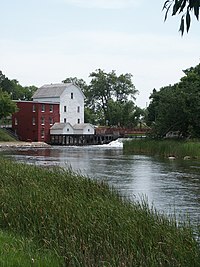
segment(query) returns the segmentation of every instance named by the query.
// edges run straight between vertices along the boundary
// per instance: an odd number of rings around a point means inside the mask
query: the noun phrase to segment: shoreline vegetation
[[[188,223],[180,224],[175,219],[159,214],[144,201],[138,202],[131,202],[123,198],[113,189],[103,182],[99,182],[75,173],[70,170],[65,170],[57,167],[45,168],[15,162],[0,157],[0,188],[1,192],[0,205],[0,266],[48,266],[52,267],[63,266],[107,267],[158,266],[200,266],[199,235],[194,237],[194,230]]]
[[[189,140],[189,141],[167,140],[157,140],[145,138],[146,139],[136,140],[137,139],[124,141],[123,146],[124,152],[127,153],[136,153],[145,154],[156,155],[165,157],[173,159],[178,158],[187,160],[191,158],[200,159],[200,142],[198,141],[193,141]]]

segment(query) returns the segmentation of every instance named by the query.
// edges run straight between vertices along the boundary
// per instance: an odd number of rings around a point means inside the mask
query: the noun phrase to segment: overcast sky
[[[128,73],[133,74],[133,82],[139,93],[136,97],[136,104],[141,107],[145,107],[149,102],[149,96],[154,88],[159,89],[164,86],[178,82],[183,75],[182,70],[199,64],[200,33],[199,35],[200,24],[193,18],[190,32],[183,37],[178,33],[180,17],[170,17],[164,24],[164,13],[161,9],[165,0],[36,0],[1,0],[1,10],[0,23],[1,27],[0,42],[0,70],[10,79],[16,79],[24,86],[34,85],[39,87],[47,83],[58,83],[68,77],[75,77],[82,78],[89,84],[89,74],[99,68],[108,72],[115,70],[118,75]]]

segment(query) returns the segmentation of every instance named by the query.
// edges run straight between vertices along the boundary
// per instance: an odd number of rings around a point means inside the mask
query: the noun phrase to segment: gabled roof
[[[77,124],[73,125],[73,128],[77,130],[81,130],[88,126],[90,126],[94,128],[94,126],[89,123],[80,123],[82,124]]]
[[[38,88],[38,90],[34,93],[33,98],[39,98],[54,97],[60,97],[64,90],[72,84],[70,83],[65,83],[67,84],[62,83],[60,84],[51,84],[43,85],[42,87]]]
[[[48,84],[41,86],[43,87],[38,88],[36,92],[34,94],[32,98],[34,99],[37,98],[53,98],[60,97],[64,91],[66,89],[72,85],[76,86],[79,89],[83,96],[84,98],[84,95],[79,87],[72,83],[61,83],[57,84]]]
[[[54,123],[54,124],[51,128],[51,129],[56,130],[62,130],[68,125],[72,127],[70,123]]]

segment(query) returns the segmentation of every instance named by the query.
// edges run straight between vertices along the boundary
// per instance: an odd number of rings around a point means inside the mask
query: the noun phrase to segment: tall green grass
[[[30,266],[41,267],[45,267],[49,266],[58,267],[62,265],[62,259],[54,252],[46,249],[42,249],[39,245],[35,244],[33,240],[15,235],[6,232],[0,231],[0,267],[26,267]]]
[[[110,267],[157,266],[200,266],[200,255],[199,246],[194,237],[192,228],[186,225],[178,226],[174,220],[158,214],[145,203],[132,203],[120,197],[115,191],[110,189],[106,184],[92,181],[92,180],[59,168],[49,169],[11,162],[0,158],[0,228],[4,231],[8,231],[32,240],[40,246],[42,250],[51,250],[63,259],[64,266]]]
[[[154,155],[159,155],[167,157],[169,156],[173,156],[181,158],[184,158],[185,156],[194,157],[200,158],[200,142],[196,141],[197,142],[191,141],[187,141],[165,140],[159,140],[144,139],[140,140],[135,140],[125,141],[123,147],[125,152],[130,153],[146,153]]]

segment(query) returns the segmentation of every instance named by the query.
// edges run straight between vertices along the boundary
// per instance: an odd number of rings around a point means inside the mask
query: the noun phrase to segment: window
[[[42,112],[45,112],[45,104],[42,104]]]
[[[52,125],[53,125],[53,118],[51,117],[49,117],[49,124]]]
[[[67,132],[69,132],[69,128],[67,128]]]
[[[80,119],[78,119],[78,124],[80,124]]]
[[[41,124],[44,125],[45,123],[45,118],[43,116],[41,119]]]
[[[32,125],[35,125],[35,117],[33,117],[32,120]]]
[[[36,110],[35,104],[33,104],[33,108],[32,111],[35,112]]]
[[[64,123],[68,122],[67,121],[65,117],[64,119]]]
[[[18,121],[16,117],[15,119],[15,125],[17,126],[18,125]]]
[[[77,107],[77,112],[80,113],[80,106]]]
[[[73,99],[73,93],[71,93],[71,99]]]
[[[50,104],[50,112],[53,112],[53,106],[54,105]]]
[[[67,108],[68,107],[64,106],[64,112],[67,112]]]
[[[43,128],[41,131],[41,138],[44,138],[44,135],[45,133]]]
[[[88,129],[88,132],[90,132],[90,129]]]

